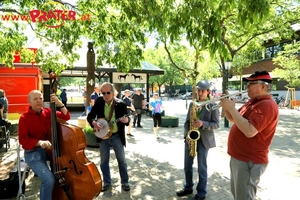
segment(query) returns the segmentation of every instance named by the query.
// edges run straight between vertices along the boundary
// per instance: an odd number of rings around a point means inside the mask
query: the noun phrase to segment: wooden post
[[[287,102],[288,102],[290,96],[290,102],[288,106],[289,108],[293,108],[293,106],[291,102],[296,100],[295,89],[296,88],[288,88],[287,94],[286,97],[284,104],[284,108],[285,107]]]
[[[87,99],[86,97],[87,106],[89,106],[90,102],[90,95],[93,93],[95,84],[95,74],[94,76],[95,70],[95,55],[93,47],[93,42],[88,42],[87,61],[87,72],[86,85]]]

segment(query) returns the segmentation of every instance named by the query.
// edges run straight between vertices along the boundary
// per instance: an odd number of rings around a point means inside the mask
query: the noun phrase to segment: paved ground
[[[152,132],[152,118],[144,115],[142,119],[144,129],[133,129],[134,138],[127,138],[126,154],[130,179],[131,190],[127,193],[121,189],[117,163],[113,151],[111,151],[111,171],[113,182],[112,188],[105,192],[100,194],[96,199],[132,199],[161,200],[188,199],[192,198],[194,194],[187,197],[177,197],[175,193],[177,189],[181,189],[184,182],[183,165],[183,125],[186,115],[185,100],[164,100],[166,115],[179,116],[179,126],[174,128],[161,128],[159,131],[161,135],[161,139],[157,140]],[[280,120],[275,137],[272,144],[270,154],[270,163],[264,175],[262,176],[257,195],[259,200],[300,200],[299,186],[300,184],[300,138],[298,134],[300,132],[299,111],[293,110],[280,110]],[[229,157],[226,152],[227,146],[228,128],[224,128],[224,121],[222,118],[220,128],[216,132],[217,147],[209,150],[208,161],[208,188],[207,200],[233,200],[230,190],[229,181]],[[26,180],[27,185],[26,190],[26,199],[33,200],[38,199],[39,188],[40,180],[31,173]],[[1,152],[1,164],[8,163],[16,158],[16,143],[15,138],[11,139],[12,147],[8,153]],[[88,158],[96,164],[99,170],[99,152],[98,148],[86,148],[85,152]],[[79,113],[72,113],[72,120],[69,122],[76,124]],[[196,182],[197,176],[193,176]]]

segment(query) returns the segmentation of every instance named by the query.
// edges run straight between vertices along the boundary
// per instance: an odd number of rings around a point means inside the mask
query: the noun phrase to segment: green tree
[[[84,86],[85,84],[85,78],[77,77],[61,77],[60,76],[59,81],[60,86]]]
[[[185,39],[193,49],[194,53],[194,67],[192,72],[193,80],[197,75],[198,71],[197,66],[201,56],[201,51],[207,49],[216,59],[219,64],[220,70],[223,77],[223,90],[225,90],[227,84],[225,62],[228,59],[233,60],[233,65],[241,67],[245,67],[245,65],[240,63],[235,63],[235,56],[246,49],[253,50],[253,47],[260,49],[262,45],[270,39],[277,41],[284,39],[291,39],[295,31],[291,28],[291,24],[299,22],[299,8],[295,6],[294,1],[286,1],[280,0],[275,2],[271,1],[260,2],[263,7],[256,6],[256,8],[249,5],[249,11],[246,6],[250,2],[240,1],[197,1],[174,4],[163,17],[163,25],[157,29],[159,33],[159,38],[166,46],[167,41],[172,44]],[[260,10],[260,15],[256,12]],[[246,15],[243,11],[248,12]],[[245,16],[241,15],[243,12]]]
[[[300,74],[300,61],[298,58],[298,54],[300,51],[300,42],[297,42],[293,44],[288,44],[284,46],[284,51],[279,52],[278,56],[275,58],[273,58],[274,64],[279,66],[275,69],[273,71],[274,75],[275,75],[280,79],[286,80],[289,84],[285,86],[288,88],[289,87],[300,87],[300,78],[299,80]]]
[[[63,3],[65,8],[76,12],[78,16],[89,16],[87,20],[66,21],[60,28],[50,28],[44,25],[58,23],[54,20],[38,23],[28,22],[24,24],[17,22],[4,22],[11,25],[1,24],[0,62],[8,66],[12,66],[13,52],[19,51],[25,46],[27,39],[24,35],[26,26],[29,23],[32,31],[41,41],[43,45],[38,51],[36,60],[41,66],[43,70],[54,69],[58,74],[64,69],[72,66],[79,56],[75,51],[83,45],[80,41],[84,39],[94,42],[97,56],[97,67],[104,65],[116,66],[119,71],[126,71],[139,66],[143,58],[143,50],[150,34],[155,33],[158,39],[164,43],[167,49],[181,41],[186,41],[193,50],[193,70],[190,74],[190,79],[194,80],[197,76],[199,60],[203,50],[208,50],[212,56],[218,56],[221,70],[224,74],[224,63],[228,58],[232,60],[238,51],[248,45],[254,38],[258,38],[262,41],[271,38],[288,38],[292,33],[289,25],[299,21],[299,7],[292,8],[294,1],[290,0],[280,0],[276,1],[266,0],[241,1],[225,0],[210,1],[206,0],[186,1],[167,0],[163,1],[153,0],[125,0],[119,1],[113,0],[109,1],[105,0],[92,1],[80,0],[74,5]],[[12,3],[7,0],[0,2],[0,14],[8,13],[28,15],[29,11],[35,9],[52,9],[45,6],[45,0],[30,1],[30,0],[16,1]],[[53,44],[58,47],[51,50]],[[58,0],[54,2],[62,2]]]
[[[152,86],[156,83],[158,84],[159,88],[160,89],[160,88],[163,84],[168,85],[172,88],[172,86],[178,84],[182,84],[183,81],[184,83],[184,77],[182,73],[176,68],[173,66],[168,57],[166,52],[163,47],[164,46],[158,46],[158,48],[156,49],[149,49],[145,50],[144,56],[146,60],[152,63],[160,68],[164,70],[164,75],[155,76],[151,76],[149,82]],[[170,91],[171,93],[174,91]],[[159,91],[160,94],[160,90]]]

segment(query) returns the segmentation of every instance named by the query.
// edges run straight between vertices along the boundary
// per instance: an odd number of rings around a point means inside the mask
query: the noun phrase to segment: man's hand
[[[103,128],[103,125],[100,123],[96,121],[94,121],[92,122],[93,128],[95,131],[101,131],[99,130]]]
[[[49,148],[53,145],[51,145],[50,141],[46,140],[39,140],[36,145],[37,146],[39,146],[45,149],[48,148]]]
[[[127,116],[122,117],[120,120],[122,123],[128,123],[128,121],[129,121]]]
[[[222,108],[223,107],[224,110],[230,112],[230,110],[236,109],[235,108],[235,102],[236,101],[232,100],[226,98],[223,98],[219,104]]]
[[[199,128],[203,125],[203,121],[201,120],[194,120],[193,123],[193,125],[195,128]]]

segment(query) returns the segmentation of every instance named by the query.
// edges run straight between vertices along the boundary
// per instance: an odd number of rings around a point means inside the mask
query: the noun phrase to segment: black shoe
[[[193,200],[204,200],[205,199],[205,195],[204,197],[200,197],[196,194],[192,199]]]
[[[181,190],[176,192],[177,196],[183,196],[188,195],[193,193],[193,190],[189,190],[183,189]]]
[[[130,186],[127,184],[122,184],[122,186],[123,190],[128,191],[130,190]]]
[[[136,126],[139,128],[143,128],[144,127],[140,125]]]
[[[103,192],[109,189],[111,185],[103,185],[102,189],[102,193]]]
[[[135,124],[133,124],[133,128],[135,128]]]
[[[134,137],[135,136],[130,133],[127,133],[128,136]]]

